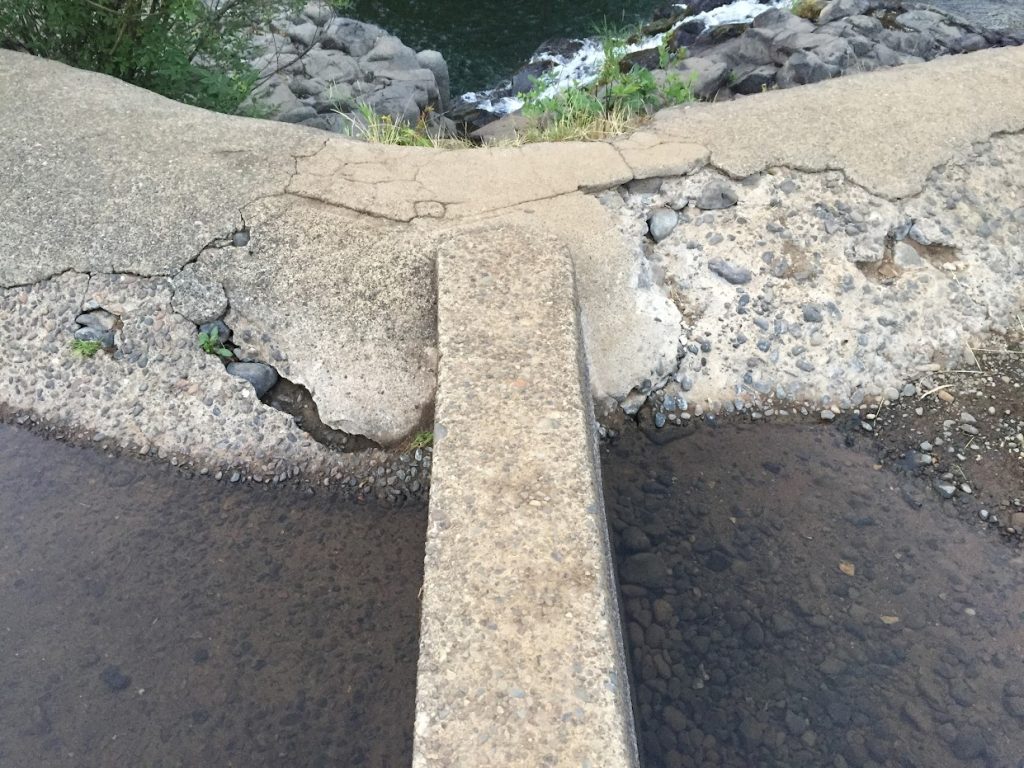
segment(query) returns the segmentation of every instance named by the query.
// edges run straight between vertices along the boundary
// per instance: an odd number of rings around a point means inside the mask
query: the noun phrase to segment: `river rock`
[[[749,283],[752,278],[752,273],[748,269],[733,264],[721,258],[713,258],[708,263],[708,268],[713,272],[732,284],[739,285]]]
[[[279,378],[277,371],[272,367],[263,363],[253,362],[232,362],[227,365],[227,372],[231,375],[248,381],[253,387],[258,397],[263,397],[277,382]]]
[[[660,207],[652,210],[648,218],[648,227],[651,238],[656,242],[660,242],[669,236],[675,229],[679,221],[679,217],[677,212],[669,208]]]
[[[651,588],[663,588],[671,585],[671,577],[661,556],[653,552],[642,552],[628,557],[621,563],[620,578],[624,583]]]
[[[696,207],[705,210],[718,210],[728,208],[737,204],[738,200],[737,194],[729,184],[721,180],[714,180],[707,183],[702,189],[695,202]]]

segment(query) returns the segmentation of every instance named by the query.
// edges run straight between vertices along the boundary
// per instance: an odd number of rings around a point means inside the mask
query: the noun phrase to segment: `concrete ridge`
[[[539,231],[504,225],[466,230],[440,248],[438,256],[438,327],[440,354],[434,463],[426,548],[413,765],[417,768],[473,767],[534,768],[541,765],[635,768],[638,761],[591,407],[585,379],[570,253],[555,239]],[[483,419],[483,394],[502,403],[502,419]]]

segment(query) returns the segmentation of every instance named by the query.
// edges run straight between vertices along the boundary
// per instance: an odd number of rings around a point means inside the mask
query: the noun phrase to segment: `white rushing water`
[[[545,81],[548,85],[542,93],[546,98],[570,87],[589,84],[599,75],[604,62],[604,53],[600,40],[589,38],[581,41],[583,46],[571,56],[566,56],[540,51],[531,59],[531,63],[540,60],[556,62],[545,74]],[[770,8],[790,7],[792,0],[735,0],[730,4],[680,20],[672,29],[692,20],[702,21],[708,27],[749,21]],[[523,101],[515,96],[496,97],[493,91],[463,93],[462,100],[475,104],[480,109],[502,115],[514,112],[523,106]],[[626,53],[657,47],[666,33],[660,33],[623,48]],[[683,9],[686,4],[676,4]]]

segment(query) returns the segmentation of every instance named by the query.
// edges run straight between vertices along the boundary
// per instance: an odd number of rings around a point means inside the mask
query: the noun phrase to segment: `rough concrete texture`
[[[224,116],[184,106],[112,79],[10,51],[0,51],[0,179],[0,253],[0,285],[27,284],[68,270],[163,275],[177,271],[210,242],[229,235],[241,225],[239,212],[247,203],[262,196],[280,193],[294,170],[295,157],[316,151],[324,144],[321,132],[270,122]]]
[[[118,81],[0,50],[0,172],[8,182],[0,193],[0,287],[26,284],[70,270],[93,274],[168,275],[183,292],[173,307],[196,319],[219,309],[223,289],[230,318],[248,333],[247,353],[282,368],[312,391],[328,422],[388,443],[415,430],[432,400],[433,293],[427,277],[436,244],[457,237],[455,227],[467,222],[525,222],[561,238],[576,262],[584,334],[595,396],[619,400],[664,381],[680,370],[680,344],[702,329],[682,319],[675,282],[696,279],[683,255],[668,255],[679,235],[668,237],[662,258],[647,258],[641,221],[630,223],[598,203],[590,194],[624,185],[628,197],[711,167],[737,178],[781,168],[841,172],[850,185],[882,203],[919,194],[934,167],[969,168],[972,143],[1024,130],[1024,50],[1002,48],[717,104],[667,110],[641,132],[612,142],[458,151],[372,146],[288,125],[219,116],[178,105]],[[913,361],[894,355],[887,373],[850,370],[851,387],[900,376]],[[239,248],[203,249],[220,244],[251,220],[249,244]],[[294,309],[297,300],[314,297],[325,323]],[[316,223],[313,210],[354,236],[338,238]],[[724,305],[735,289],[718,281],[711,304]],[[706,395],[720,400],[735,395],[729,367],[720,391]],[[990,239],[990,261],[1016,257]],[[791,288],[786,301],[805,303],[801,288]],[[1006,314],[1010,299],[1000,299],[994,308]],[[977,331],[999,330],[997,317]],[[218,270],[203,270],[207,259],[216,259]],[[279,219],[265,211],[291,211]],[[988,292],[982,280],[971,291]],[[177,272],[197,260],[183,278]],[[756,247],[758,235],[743,234]]]
[[[88,275],[70,272],[35,284],[0,291],[0,388],[3,412],[29,414],[37,421],[76,431],[106,447],[151,456],[228,480],[250,479],[259,482],[305,479],[320,484],[324,479],[342,481],[363,492],[385,491],[388,478],[400,473],[403,485],[409,486],[429,473],[410,456],[395,457],[379,449],[349,455],[328,450],[298,428],[290,416],[261,404],[249,383],[228,375],[222,364],[200,350],[195,342],[195,326],[169,309],[171,287],[167,279],[116,275]],[[78,358],[68,346],[83,305],[107,309],[119,318],[117,353],[98,352],[93,358]]]
[[[413,764],[417,768],[556,765],[619,768],[638,765],[597,459],[589,401],[585,390],[570,255],[557,241],[540,233],[499,224],[479,229],[439,248],[438,323],[441,358],[436,419],[435,468],[427,536]],[[500,420],[481,421],[484,397],[502,403]]]
[[[318,404],[321,419],[344,432],[367,435],[384,444],[397,444],[415,428],[429,429],[430,406],[433,401],[436,363],[435,330],[434,251],[423,234],[398,226],[382,227],[382,222],[309,200],[290,198],[247,209],[247,221],[257,233],[248,249],[210,249],[198,261],[221,279],[231,306],[226,318],[246,358],[272,362],[286,378],[306,386]]]
[[[853,182],[889,199],[918,194],[931,170],[950,161],[964,161],[973,142],[982,141],[997,133],[1024,130],[1024,50],[1008,47],[841,78],[806,87],[768,92],[749,98],[718,104],[699,104],[665,110],[657,114],[649,131],[661,137],[669,136],[708,147],[712,164],[737,179],[773,166],[809,171],[843,170]]]
[[[839,172],[813,174],[777,169],[733,184],[711,169],[667,182],[655,193],[605,196],[606,205],[618,212],[627,239],[642,240],[649,211],[670,207],[680,210],[680,222],[668,238],[646,246],[652,276],[672,295],[682,314],[681,359],[672,377],[681,385],[681,398],[711,411],[732,400],[761,405],[770,398],[815,401],[849,407],[867,398],[896,398],[908,376],[972,360],[971,349],[1017,325],[1024,287],[1024,135],[998,137],[969,151],[965,165],[948,165],[930,174],[924,193],[894,203],[851,183]],[[725,182],[736,192],[737,204],[722,210],[703,211],[698,207],[702,189]],[[722,276],[722,263],[734,269],[744,281],[734,285]]]

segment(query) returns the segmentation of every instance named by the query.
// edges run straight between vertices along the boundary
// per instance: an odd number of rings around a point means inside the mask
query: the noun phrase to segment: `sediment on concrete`
[[[625,768],[638,765],[608,535],[596,455],[589,389],[584,379],[572,266],[569,253],[552,239],[508,225],[467,231],[441,248],[438,263],[439,386],[435,422],[436,442],[426,549],[414,750],[414,768],[562,765]],[[493,418],[492,403],[501,403],[501,420]]]

